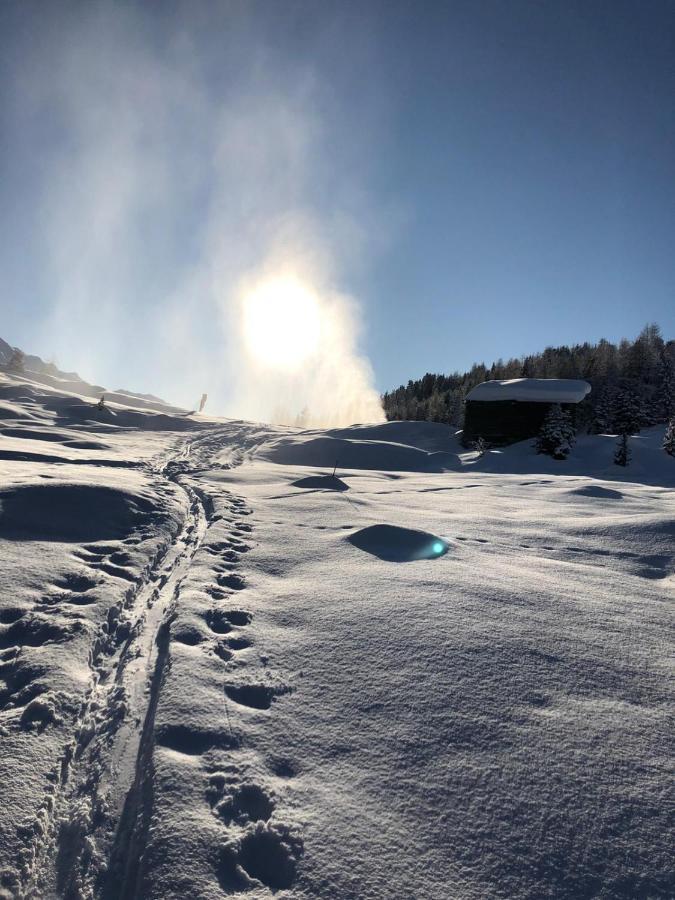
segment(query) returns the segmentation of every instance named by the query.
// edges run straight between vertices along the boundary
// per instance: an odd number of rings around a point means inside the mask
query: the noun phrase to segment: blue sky
[[[494,2],[253,2],[133,4],[16,2],[0,8],[0,265],[3,271],[1,337],[106,383],[162,392],[181,350],[180,334],[207,371],[224,354],[223,329],[214,327],[217,303],[228,305],[228,287],[289,231],[295,252],[320,259],[332,287],[356,298],[362,324],[358,345],[373,367],[376,387],[381,391],[429,371],[449,371],[543,349],[546,345],[636,335],[647,320],[659,322],[668,338],[675,330],[675,3],[665,2]],[[219,299],[203,299],[217,280]]]

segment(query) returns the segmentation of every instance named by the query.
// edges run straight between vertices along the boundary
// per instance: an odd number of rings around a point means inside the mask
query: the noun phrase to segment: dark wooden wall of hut
[[[464,446],[469,446],[481,436],[490,445],[502,446],[536,436],[552,403],[515,401],[473,401],[466,401],[463,437]],[[571,414],[573,423],[575,420],[576,404],[560,404],[563,409]]]

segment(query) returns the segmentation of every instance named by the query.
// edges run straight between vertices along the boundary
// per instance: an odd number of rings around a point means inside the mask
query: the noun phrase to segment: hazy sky
[[[2,287],[0,336],[104,383],[169,394],[184,377],[195,394],[220,358],[235,358],[227,309],[240,278],[288,252],[329,289],[349,296],[360,352],[369,359],[380,391],[429,371],[451,371],[555,344],[635,335],[646,321],[659,321],[668,337],[675,337],[675,1],[522,1],[270,0],[266,2],[46,3],[6,0],[0,6],[0,260]],[[220,389],[232,375],[223,367]]]

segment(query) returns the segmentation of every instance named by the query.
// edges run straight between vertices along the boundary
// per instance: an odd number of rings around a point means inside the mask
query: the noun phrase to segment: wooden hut
[[[522,378],[502,381],[494,380],[479,384],[468,395],[466,401],[463,443],[468,447],[481,437],[490,445],[502,446],[536,436],[551,405],[559,404],[575,418],[576,407],[590,391],[591,387],[586,381],[573,379],[545,379]]]

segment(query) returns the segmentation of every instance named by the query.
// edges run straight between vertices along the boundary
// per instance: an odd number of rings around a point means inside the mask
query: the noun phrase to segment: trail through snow
[[[175,604],[179,601],[180,586],[206,530],[206,518],[202,502],[193,490],[181,484],[189,506],[182,530],[124,603],[124,617],[110,624],[92,656],[92,681],[76,729],[76,741],[61,767],[61,782],[52,807],[52,827],[45,829],[48,841],[40,853],[26,893],[57,895],[95,895],[100,877],[100,861],[110,856],[111,823],[120,816],[126,797],[125,816],[115,834],[114,854],[124,856],[126,870],[133,870],[139,812],[137,807],[148,762],[148,747],[167,649],[168,633]],[[189,456],[190,443],[186,443],[182,457]]]

